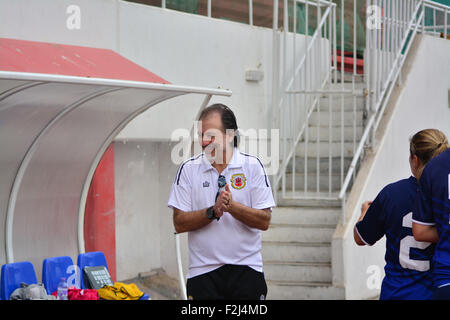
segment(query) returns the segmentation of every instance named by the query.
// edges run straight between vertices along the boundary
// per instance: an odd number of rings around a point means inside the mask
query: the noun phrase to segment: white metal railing
[[[249,25],[253,25],[253,0],[248,0],[249,11],[249,15],[248,20]],[[212,0],[207,0],[207,17],[211,18],[212,16]],[[166,1],[167,0],[161,0],[161,8],[167,8]]]
[[[284,7],[285,12],[283,34],[283,54],[281,88],[274,92],[278,117],[274,117],[274,127],[279,127],[281,139],[280,159],[284,159],[274,180],[274,189],[276,193],[281,184],[282,198],[294,198],[337,199],[337,192],[333,188],[333,180],[336,175],[333,171],[333,162],[339,159],[340,165],[337,171],[341,184],[344,178],[344,133],[345,127],[344,122],[348,120],[344,118],[344,96],[353,97],[353,108],[351,114],[353,118],[353,150],[356,150],[356,96],[363,96],[363,90],[356,91],[355,80],[357,76],[356,63],[354,63],[350,86],[345,86],[344,72],[338,73],[338,54],[337,45],[344,49],[344,36],[337,40],[337,6],[335,2],[320,0],[311,1],[295,0],[293,4],[293,14],[292,23],[294,31],[297,25],[297,5],[302,5],[305,13],[304,32],[303,38],[288,33],[289,22],[287,0]],[[309,18],[311,11],[316,13],[315,33],[311,36],[307,36],[310,25]],[[297,189],[297,165],[301,165],[303,172],[302,186]],[[290,60],[288,63],[287,48],[289,36],[292,40]],[[333,131],[341,134],[340,145],[334,142]],[[340,50],[340,68],[344,70],[344,50]],[[356,58],[356,28],[354,28],[353,54]],[[333,114],[339,114],[340,125],[333,124]],[[314,112],[316,127],[311,131],[310,122]],[[321,118],[322,114],[328,115],[328,123],[323,126]],[[328,104],[324,107],[320,101],[324,96],[328,98]],[[298,54],[296,48],[303,41],[303,50]],[[340,9],[340,21],[344,21],[344,10]],[[336,101],[332,97],[337,96],[342,98],[336,103],[340,106],[335,107]],[[325,187],[321,187],[323,179],[328,180]],[[356,19],[356,1],[353,1],[354,11]],[[290,186],[288,191],[287,185],[289,173]],[[345,24],[341,23],[341,35]],[[344,8],[344,1],[341,1],[341,8]],[[340,152],[333,151],[339,146]],[[311,142],[316,144],[311,150]],[[302,150],[298,150],[301,142]],[[276,76],[274,82],[278,80]]]
[[[443,15],[442,33],[446,39],[448,31],[448,16],[450,7],[430,1],[416,0],[405,1],[399,0],[367,0],[368,4],[382,8],[383,15],[380,16],[379,27],[367,30],[366,37],[366,48],[367,56],[365,62],[368,92],[370,97],[368,101],[371,114],[363,135],[348,171],[338,197],[342,200],[342,223],[345,223],[345,196],[358,162],[363,154],[363,147],[370,143],[373,148],[375,141],[374,137],[396,82],[401,80],[401,70],[416,35],[419,30],[423,33],[429,33],[427,29],[435,31],[439,28],[436,24],[436,11],[441,11]],[[425,26],[425,15],[427,7],[433,11],[433,23],[429,26]]]
[[[423,9],[422,9],[425,13],[423,19],[421,23],[421,28],[422,33],[426,33],[441,36],[445,39],[450,34],[449,29],[449,21],[450,7],[437,2],[425,0],[423,3]],[[430,21],[425,20],[427,11],[430,13],[432,13]],[[429,25],[425,25],[429,22]]]
[[[282,163],[273,183],[275,193],[280,189],[282,198],[301,199],[342,199],[342,222],[345,223],[345,195],[355,177],[357,168],[366,147],[374,147],[374,136],[396,83],[401,82],[401,69],[417,32],[432,34],[446,38],[448,34],[448,16],[450,7],[427,0],[365,0],[367,12],[364,58],[364,76],[363,89],[355,87],[360,77],[357,72],[357,4],[361,5],[361,1],[292,0],[292,17],[289,17],[289,2],[284,0],[284,23],[281,35],[276,29],[278,24],[275,20],[278,14],[274,12],[274,54],[273,127],[280,128],[280,158]],[[353,61],[352,70],[347,70],[347,79],[345,79],[344,32],[345,8],[353,8]],[[297,5],[302,5],[305,12],[304,35],[296,35],[297,21]],[[310,11],[314,11],[317,24],[313,36],[308,35]],[[357,136],[358,121],[363,123],[363,129]],[[343,134],[349,131],[354,133],[350,141]],[[336,126],[333,122],[333,113],[340,118]],[[302,186],[297,190],[296,181],[303,178]],[[315,122],[314,131],[310,125],[313,114]],[[340,41],[335,37],[339,27],[341,35]],[[320,100],[325,97],[329,103],[324,106]],[[329,123],[321,123],[322,114]],[[274,9],[278,7],[278,1],[274,0]],[[361,101],[357,102],[358,95],[365,98]],[[361,118],[357,110],[364,110]],[[313,147],[316,154],[309,153]],[[310,166],[307,162],[313,162],[315,166]],[[291,22],[293,33],[289,32]],[[302,171],[297,169],[300,164]],[[322,183],[326,178],[328,182]]]
[[[273,179],[275,194],[280,189],[282,198],[305,199],[341,199],[345,212],[345,197],[356,175],[357,168],[364,155],[365,148],[374,146],[374,136],[396,83],[401,82],[401,70],[417,31],[447,38],[449,7],[429,0],[283,0],[283,26],[281,32],[278,28],[279,0],[273,0],[273,77],[272,106],[269,127],[280,129],[280,157],[282,161],[280,169]],[[361,24],[373,26],[365,28],[364,75],[357,73],[357,47],[363,45],[357,35],[357,18],[361,4],[365,5],[367,17]],[[354,27],[351,41],[353,62],[346,62],[344,36],[346,23]],[[303,35],[297,33],[298,22],[297,9],[301,5],[305,13],[303,24]],[[248,0],[248,23],[253,26],[253,14],[254,0]],[[213,0],[207,0],[207,16],[212,17]],[[345,17],[346,10],[353,13],[352,17]],[[161,6],[166,9],[166,0],[161,0]]]
[[[283,35],[284,39],[284,50],[283,69],[284,79],[281,85],[278,107],[281,135],[281,159],[283,159],[280,172],[275,181],[275,191],[281,179],[282,193],[286,198],[287,166],[291,162],[291,178],[292,192],[291,197],[296,197],[296,181],[297,177],[296,170],[297,146],[303,137],[305,137],[305,153],[304,162],[305,172],[304,177],[305,193],[308,189],[308,155],[308,140],[309,120],[313,112],[318,106],[318,96],[331,81],[331,72],[337,69],[329,66],[323,59],[331,52],[337,52],[331,48],[333,35],[332,27],[335,23],[335,4],[331,2],[317,1],[315,8],[317,12],[317,26],[312,37],[304,36],[300,41],[294,32],[292,36],[292,52],[290,68],[288,66],[287,50],[288,34],[288,18],[286,14],[288,7],[285,0],[285,11]],[[313,3],[305,0],[305,34],[309,34],[309,10]],[[292,23],[294,31],[297,25],[296,6],[299,1],[294,1],[294,6]],[[297,60],[297,47],[302,40],[304,56]],[[323,42],[323,34],[328,30],[328,42]],[[320,149],[320,139],[318,139],[317,148]]]

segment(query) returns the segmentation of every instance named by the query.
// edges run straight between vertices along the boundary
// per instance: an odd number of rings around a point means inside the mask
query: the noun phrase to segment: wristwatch
[[[215,214],[214,209],[213,211],[213,206],[212,206],[208,208],[207,207],[206,214],[207,218],[211,220],[215,219],[219,220],[221,218],[216,217]]]

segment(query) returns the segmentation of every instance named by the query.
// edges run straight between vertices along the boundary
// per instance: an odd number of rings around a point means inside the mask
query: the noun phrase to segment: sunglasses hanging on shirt
[[[216,202],[219,195],[220,195],[221,191],[225,189],[226,181],[226,180],[225,176],[221,175],[219,175],[218,182],[218,188],[219,188],[215,198],[215,200]]]

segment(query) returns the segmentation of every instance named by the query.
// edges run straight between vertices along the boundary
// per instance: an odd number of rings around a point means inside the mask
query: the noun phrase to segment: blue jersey
[[[450,284],[450,190],[450,148],[448,150],[433,158],[426,166],[420,179],[420,187],[417,201],[413,216],[413,221],[420,224],[431,225],[436,226],[439,237],[432,263],[433,267],[433,278],[435,287],[439,287],[445,285]]]
[[[384,187],[370,206],[363,220],[356,224],[356,229],[362,240],[368,245],[373,245],[386,234],[385,275],[381,289],[380,300],[395,299],[411,299],[418,300],[431,298],[432,292],[432,279],[430,269],[430,263],[435,245],[428,242],[420,242],[415,240],[412,233],[412,212],[418,189],[417,180],[411,176],[410,178],[401,180]]]

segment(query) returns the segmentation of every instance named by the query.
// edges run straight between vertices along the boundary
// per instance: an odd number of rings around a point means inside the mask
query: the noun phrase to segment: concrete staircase
[[[268,286],[268,299],[344,299],[344,293],[343,288],[336,288],[332,286],[331,254],[331,244],[332,236],[336,227],[340,213],[339,201],[326,201],[322,200],[312,204],[301,200],[296,200],[297,204],[280,202],[281,205],[290,204],[289,206],[281,206],[274,208],[270,227],[267,231],[263,232],[262,253],[264,264],[264,271]]]
[[[332,286],[332,272],[331,247],[332,237],[341,214],[341,202],[337,198],[343,180],[352,160],[353,154],[362,136],[365,118],[364,96],[356,97],[356,108],[354,108],[353,97],[344,97],[344,106],[341,111],[341,96],[332,96],[333,104],[330,112],[328,97],[322,97],[319,104],[320,114],[317,110],[312,114],[309,124],[309,141],[307,146],[305,139],[296,146],[295,173],[291,162],[286,169],[286,198],[281,198],[281,189],[278,193],[277,207],[273,210],[271,224],[268,230],[263,232],[262,253],[265,275],[268,286],[268,299],[345,299],[345,290]],[[331,200],[314,200],[312,195],[322,196]],[[362,92],[364,83],[359,82],[355,87]],[[351,89],[351,83],[345,83],[345,89]],[[329,89],[341,89],[340,84]],[[293,188],[293,175],[295,175],[295,192]],[[305,193],[305,176],[307,180],[307,189]],[[345,138],[341,145],[341,134]],[[305,163],[307,159],[307,170],[305,173]],[[331,133],[329,124],[331,120]],[[298,196],[305,198],[300,200]]]

